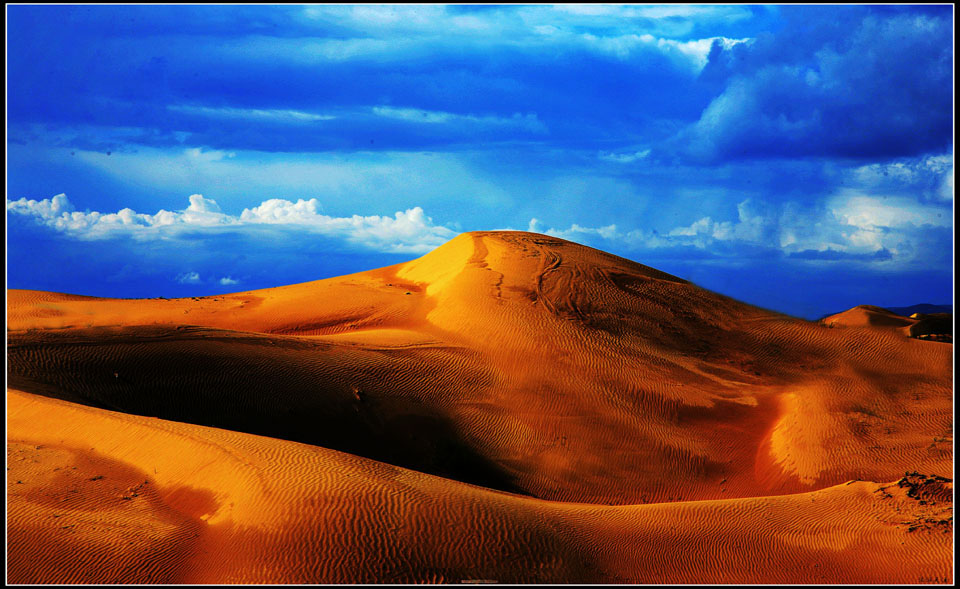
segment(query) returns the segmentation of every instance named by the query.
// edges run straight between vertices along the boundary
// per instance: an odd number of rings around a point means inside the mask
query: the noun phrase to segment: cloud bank
[[[794,201],[775,206],[746,199],[736,204],[737,220],[721,222],[705,215],[687,226],[679,226],[665,232],[639,229],[623,230],[615,224],[599,227],[572,225],[566,229],[542,226],[538,218],[531,219],[528,230],[593,245],[610,250],[625,250],[636,254],[681,248],[700,250],[707,257],[742,259],[757,255],[764,257],[775,255],[810,261],[838,261],[908,265],[918,268],[939,266],[950,252],[943,247],[948,244],[953,222],[949,210],[941,206],[923,204],[908,198],[870,195],[854,190],[846,190],[832,197],[822,209],[812,210]]]
[[[292,201],[281,199],[270,199],[253,208],[244,209],[239,216],[224,214],[214,200],[196,194],[189,196],[189,205],[181,211],[161,210],[154,214],[143,214],[126,207],[115,213],[103,213],[95,211],[76,211],[64,193],[48,199],[7,201],[7,212],[31,218],[43,225],[77,239],[93,240],[127,236],[139,240],[169,239],[185,232],[225,227],[252,232],[265,225],[293,226],[320,235],[342,239],[353,245],[377,251],[395,253],[424,253],[452,238],[456,233],[446,227],[435,225],[419,206],[409,209],[392,216],[366,216],[334,217],[322,214],[318,199]],[[194,273],[184,280],[199,281]]]

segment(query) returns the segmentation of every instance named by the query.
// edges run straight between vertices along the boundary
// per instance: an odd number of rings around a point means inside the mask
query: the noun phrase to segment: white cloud
[[[218,281],[220,285],[234,285],[239,284],[239,280],[234,279],[228,276],[227,277],[223,277],[218,280],[220,281]]]
[[[587,227],[574,223],[568,229],[548,228],[540,228],[540,221],[536,218],[532,218],[529,223],[527,231],[546,234],[571,241],[586,243],[598,239],[610,242],[617,242],[633,248],[651,248],[660,247],[666,244],[653,233],[635,229],[627,232],[620,231],[615,224],[599,227]]]
[[[23,198],[16,201],[7,201],[7,208],[9,212],[33,217],[39,222],[59,231],[84,239],[96,239],[119,233],[126,233],[142,238],[147,231],[166,226],[182,225],[201,226],[212,226],[234,223],[232,218],[219,212],[219,208],[214,201],[204,198],[200,195],[190,195],[190,204],[185,210],[178,212],[167,211],[162,209],[153,215],[137,213],[129,208],[124,208],[115,213],[85,212],[75,211],[65,194],[59,194],[50,199],[36,201]]]
[[[221,107],[216,108],[186,105],[168,105],[167,110],[212,118],[288,122],[313,122],[331,120],[338,117],[328,114],[314,113],[288,109],[252,109]]]
[[[942,154],[887,163],[878,163],[861,166],[852,170],[848,176],[850,183],[875,191],[895,192],[912,196],[920,195],[932,200],[953,201],[953,182],[954,170],[952,154]]]
[[[954,201],[954,168],[952,163],[949,170],[945,175],[938,188],[937,194],[941,200],[948,201]]]
[[[611,54],[622,60],[629,59],[636,50],[654,49],[689,67],[692,73],[697,74],[707,65],[709,53],[714,42],[718,40],[725,49],[738,44],[752,42],[751,38],[734,39],[720,36],[682,41],[654,36],[648,33],[640,34],[628,34],[616,36],[600,36],[589,33],[579,34],[579,41],[586,46],[605,53]]]
[[[749,43],[753,40],[749,38],[737,39],[723,37],[712,37],[708,38],[680,42],[669,39],[656,39],[657,46],[666,52],[675,51],[687,57],[693,66],[696,72],[701,71],[706,65],[708,61],[708,57],[714,41],[719,41],[721,45],[724,49],[728,49],[740,43]]]
[[[651,153],[650,149],[643,150],[630,153],[626,153],[600,152],[598,155],[599,159],[619,163],[632,163],[644,159]]]
[[[320,213],[320,203],[315,199],[299,200],[295,203],[281,199],[271,199],[252,209],[245,209],[240,216],[241,223],[288,224],[307,226],[322,233],[343,236],[352,241],[367,244],[376,244],[378,249],[395,252],[423,252],[443,243],[454,236],[455,232],[445,227],[433,225],[420,206],[397,213],[392,217],[382,216],[371,216],[331,217]]]
[[[531,219],[527,230],[594,245],[608,250],[625,249],[639,251],[685,246],[698,248],[723,256],[736,256],[753,248],[778,249],[786,255],[794,255],[819,262],[842,259],[895,264],[922,264],[930,254],[930,226],[943,229],[953,226],[949,210],[941,205],[922,204],[909,198],[872,196],[853,191],[836,194],[819,208],[793,201],[778,207],[746,199],[737,204],[737,219],[733,221],[716,220],[708,216],[661,233],[636,229],[624,232],[615,225],[588,227],[574,223],[566,229],[544,228],[538,218]],[[825,256],[811,256],[810,252],[830,253]]]
[[[714,221],[709,217],[704,217],[687,226],[677,227],[668,232],[667,237],[698,238],[691,242],[699,247],[707,247],[708,240],[727,241],[739,241],[747,243],[762,243],[770,224],[774,221],[762,213],[754,209],[754,203],[748,198],[737,205],[738,218],[737,222],[724,221],[720,222]]]
[[[43,218],[54,218],[73,211],[73,207],[64,193],[52,197],[51,199],[45,199],[39,202],[22,198],[17,201],[7,201],[7,211],[20,214],[31,214]]]
[[[750,18],[750,12],[748,7],[733,5],[628,5],[606,4],[564,4],[551,6],[549,10],[566,14],[573,18],[565,21],[569,25],[592,26],[612,26],[625,28],[642,26],[651,20],[666,20],[681,31],[689,31],[693,22],[716,20],[729,23]],[[539,10],[539,7],[531,7],[532,10]]]
[[[671,230],[667,235],[673,237],[679,236],[690,237],[700,235],[709,235],[713,233],[714,223],[710,217],[704,217],[685,227],[678,227]]]
[[[349,38],[305,42],[301,39],[274,41],[268,46],[261,42],[246,41],[246,52],[257,54],[266,52],[277,59],[298,60],[398,59],[433,55],[455,35],[460,49],[468,48],[480,52],[501,46],[543,48],[578,47],[627,59],[637,50],[655,50],[666,54],[695,74],[703,68],[713,42],[717,39],[727,47],[747,40],[722,37],[690,39],[697,22],[730,22],[751,17],[751,10],[740,6],[633,6],[592,4],[588,5],[522,6],[506,10],[494,10],[481,14],[455,14],[441,6],[329,6],[304,8],[303,15],[307,21],[323,21],[353,30]]]
[[[534,217],[529,224],[529,231],[543,233],[564,239],[573,240],[587,236],[595,235],[605,239],[614,239],[620,236],[615,224],[597,228],[584,227],[574,223],[567,229],[557,229],[553,228],[542,230],[537,229],[538,220]]]
[[[446,227],[435,225],[419,206],[409,209],[392,216],[369,216],[331,217],[321,213],[322,208],[316,199],[292,201],[272,198],[255,207],[246,209],[238,216],[223,214],[215,201],[198,194],[189,196],[189,207],[180,211],[159,211],[153,215],[137,213],[127,207],[112,215],[95,212],[76,212],[65,195],[39,201],[23,199],[6,202],[9,212],[34,218],[37,222],[79,239],[89,240],[128,235],[139,240],[174,237],[177,231],[227,226],[245,229],[266,225],[296,226],[315,233],[346,240],[350,243],[374,250],[398,253],[424,253],[454,237],[456,233]]]
[[[514,113],[511,117],[485,116],[456,114],[442,111],[435,111],[412,108],[402,108],[387,106],[376,106],[371,109],[374,114],[381,117],[417,123],[430,124],[464,123],[469,124],[491,126],[506,126],[519,128],[538,133],[547,133],[547,128],[538,118],[536,114],[530,113],[526,114]]]
[[[432,111],[410,108],[398,108],[386,106],[372,107],[372,112],[378,116],[395,119],[428,124],[446,123],[458,117],[458,115],[440,111]]]
[[[198,272],[189,272],[179,275],[176,279],[176,281],[182,284],[200,284],[201,280]]]
[[[941,206],[919,203],[914,198],[875,195],[856,189],[847,189],[836,194],[817,209],[805,209],[796,203],[789,203],[783,209],[777,226],[779,246],[787,253],[810,252],[834,252],[852,255],[887,253],[892,263],[923,263],[925,256],[929,256],[931,231],[947,229],[952,226],[952,218],[948,210]]]
[[[841,223],[859,228],[872,229],[883,227],[895,228],[907,225],[930,225],[948,227],[953,223],[949,215],[944,216],[942,207],[921,204],[912,199],[904,197],[893,197],[869,195],[855,190],[842,191],[828,203],[831,211]]]

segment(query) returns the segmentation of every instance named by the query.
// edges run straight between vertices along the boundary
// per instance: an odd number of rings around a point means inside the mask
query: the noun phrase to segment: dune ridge
[[[620,507],[552,502],[493,491],[313,446],[223,430],[111,412],[9,390],[10,480],[9,486],[11,581],[20,582],[166,582],[170,583],[451,582],[473,579],[522,582],[915,582],[950,578],[952,484],[932,477],[909,476],[888,483],[854,482],[799,495]],[[95,567],[76,562],[75,554],[90,555]],[[38,540],[58,550],[37,552]],[[51,472],[73,466],[72,477]]]
[[[953,322],[952,313],[935,312],[931,313],[925,313],[915,312],[905,316],[884,308],[867,305],[861,305],[846,311],[825,317],[820,322],[829,327],[843,327],[893,329],[904,335],[915,338],[952,344]],[[921,309],[925,305],[918,305]]]
[[[8,384],[8,399],[32,408],[47,403],[80,422],[99,420],[107,409],[124,413],[118,441],[161,423],[174,437],[199,435],[245,440],[236,468],[261,481],[277,476],[305,495],[320,479],[295,480],[246,455],[284,451],[284,460],[329,465],[332,457],[375,466],[374,487],[386,473],[403,472],[428,486],[383,501],[398,520],[449,493],[487,493],[476,499],[450,499],[443,509],[477,500],[491,511],[519,509],[524,515],[501,514],[471,531],[470,543],[504,534],[526,534],[533,551],[517,557],[518,569],[483,569],[513,580],[672,582],[704,578],[741,582],[813,582],[817,579],[919,579],[924,567],[944,575],[943,550],[896,543],[893,528],[874,528],[876,487],[915,472],[952,479],[952,346],[910,338],[872,307],[848,312],[851,328],[837,329],[752,307],[646,266],[558,238],[521,232],[468,232],[412,262],[316,282],[209,297],[137,300],[104,299],[8,290]],[[361,547],[366,559],[409,562],[403,573],[353,561],[337,573],[314,562],[275,564],[275,569],[215,574],[216,579],[393,579],[448,580],[465,573],[464,565],[415,565],[394,546]],[[867,534],[877,551],[912,563],[902,574],[873,559],[859,574],[839,561],[862,553],[843,534]],[[107,440],[77,424],[75,443],[62,452],[102,446]],[[332,485],[344,511],[384,510]],[[828,500],[858,513],[840,523],[816,506],[818,493]],[[715,564],[717,571],[698,578],[696,565],[676,564],[686,550]],[[795,530],[832,529],[835,559],[824,560],[818,536]],[[190,533],[192,521],[169,518],[164,539]],[[120,441],[104,457],[143,466]],[[278,514],[264,525],[278,542],[289,522]],[[735,539],[747,552],[719,547],[711,538]],[[197,473],[183,471],[162,485],[195,480]],[[761,512],[782,509],[783,518],[766,521]],[[644,522],[649,518],[676,526],[671,532]],[[21,433],[27,446],[50,443]],[[244,482],[241,504],[257,485]],[[169,570],[168,578],[191,578],[187,572]],[[723,561],[743,567],[723,574]],[[276,509],[299,510],[298,499]],[[822,567],[805,568],[813,554]],[[280,546],[261,537],[251,544]],[[640,555],[636,543],[655,547]],[[460,548],[476,556],[478,544]]]

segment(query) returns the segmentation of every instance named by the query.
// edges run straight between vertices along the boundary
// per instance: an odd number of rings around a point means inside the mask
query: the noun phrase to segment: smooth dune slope
[[[908,327],[916,323],[914,319],[900,315],[883,308],[870,305],[859,305],[849,310],[826,317],[821,322],[828,326],[877,327],[895,327],[899,328]]]
[[[909,317],[900,315],[884,308],[867,305],[861,305],[845,311],[823,318],[820,323],[829,327],[882,329],[893,330],[910,337],[948,343],[952,343],[953,323],[952,313],[912,313]]]
[[[911,470],[952,478],[952,346],[917,340],[891,329],[835,329],[749,306],[645,266],[561,239],[520,232],[465,233],[425,256],[405,264],[311,283],[197,299],[114,300],[24,291],[8,291],[9,386],[34,393],[108,409],[253,433],[318,445],[454,479],[542,499],[608,505],[768,496],[817,490],[852,480],[891,481]]]
[[[952,483],[916,475],[884,483],[854,482],[798,495],[631,506],[608,506],[553,502],[489,490],[318,447],[213,428],[117,413],[8,389],[8,576],[14,583],[231,583],[456,582],[479,579],[507,582],[776,583],[880,583],[951,582]]]

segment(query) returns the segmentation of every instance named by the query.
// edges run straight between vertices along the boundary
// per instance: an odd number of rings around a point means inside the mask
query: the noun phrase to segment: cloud
[[[933,201],[952,201],[954,168],[952,154],[939,154],[875,163],[860,166],[852,170],[845,179],[847,183],[854,183],[876,192],[885,192]]]
[[[177,276],[176,281],[181,284],[200,284],[201,280],[198,272],[188,272]]]
[[[240,216],[240,223],[263,224],[285,224],[305,226],[327,235],[341,235],[351,241],[365,244],[381,251],[398,252],[426,252],[454,237],[456,233],[445,227],[433,225],[431,219],[426,216],[422,208],[418,207],[395,213],[394,217],[372,216],[330,217],[319,212],[320,206],[316,199],[299,200],[295,203],[280,199],[271,199],[252,209],[245,209]]]
[[[622,60],[627,60],[634,56],[637,52],[655,50],[666,56],[693,75],[697,74],[708,64],[708,57],[715,43],[726,50],[738,44],[752,42],[751,38],[735,39],[721,36],[686,40],[680,40],[657,37],[648,33],[617,36],[599,36],[589,33],[582,33],[576,39],[585,46],[591,49],[612,55]],[[557,33],[553,32],[550,36],[557,37]]]
[[[886,261],[892,259],[893,256],[889,250],[885,249],[881,249],[871,253],[851,253],[828,248],[824,250],[803,250],[795,252],[791,252],[787,257],[798,259],[809,260],[832,261],[848,261],[852,260],[861,261]]]
[[[629,144],[636,120],[681,114],[686,121],[700,112],[710,96],[694,87],[697,72],[707,63],[711,46],[731,44],[747,36],[718,34],[717,23],[751,21],[756,11],[739,7],[685,10],[667,17],[653,16],[657,11],[610,9],[602,15],[579,15],[545,6],[511,7],[474,11],[452,6],[318,6],[203,9],[172,7],[113,7],[98,14],[72,7],[57,7],[60,25],[53,26],[34,6],[11,11],[10,77],[18,82],[11,86],[9,115],[12,138],[28,142],[28,126],[38,122],[46,141],[84,148],[116,142],[130,148],[140,145],[170,147],[184,142],[228,151],[248,149],[283,152],[346,150],[421,149],[438,145],[487,147],[490,141],[548,140],[592,142],[612,134]],[[41,77],[35,64],[50,64]],[[109,64],[100,58],[101,53],[116,56]],[[671,92],[649,92],[657,85]],[[700,24],[713,23],[701,35]]]
[[[9,12],[8,196],[15,199],[68,193],[81,210],[60,199],[8,201],[12,272],[33,277],[20,284],[62,289],[114,275],[129,265],[145,281],[168,282],[172,289],[224,288],[218,279],[242,277],[244,289],[315,277],[335,267],[343,273],[400,262],[406,251],[425,251],[453,229],[488,229],[540,219],[532,226],[627,255],[694,260],[689,268],[764,258],[814,270],[818,266],[876,268],[879,285],[898,263],[941,264],[939,277],[952,269],[953,160],[952,155],[952,10],[946,6],[860,6],[808,7],[727,5],[343,6],[126,7],[12,6]],[[61,263],[60,283],[29,267],[29,251]],[[184,270],[196,271],[205,281],[200,287],[173,283]],[[205,200],[178,202],[194,192]]]
[[[421,208],[416,207],[395,213],[393,217],[372,215],[368,216],[333,217],[322,214],[320,204],[316,199],[292,201],[280,199],[270,199],[253,208],[244,209],[239,216],[223,214],[217,203],[198,194],[190,195],[188,207],[180,211],[161,210],[152,215],[137,213],[128,207],[111,214],[75,211],[64,193],[50,199],[6,201],[9,213],[30,217],[39,223],[77,239],[92,240],[126,236],[142,241],[174,238],[184,232],[227,227],[251,232],[265,225],[295,227],[325,236],[340,238],[354,245],[377,251],[396,253],[424,253],[450,239],[457,233],[445,227],[434,225]]]
[[[763,35],[752,43],[713,46],[703,80],[726,80],[724,89],[703,111],[700,117],[663,148],[703,162],[742,158],[799,157],[819,155],[865,158],[905,157],[946,149],[952,140],[952,26],[949,11],[938,14],[875,12],[862,7],[843,7],[822,15],[807,9],[789,9],[787,26],[775,35]]]
[[[223,277],[219,279],[218,283],[221,285],[235,285],[239,284],[239,280],[236,280],[228,276],[227,277]]]
[[[125,233],[140,237],[147,236],[146,232],[169,226],[186,225],[197,227],[206,227],[234,223],[233,219],[219,212],[219,208],[214,201],[204,198],[200,195],[191,195],[189,199],[190,205],[182,211],[176,212],[167,211],[162,209],[153,215],[137,213],[129,208],[123,208],[116,213],[84,212],[75,211],[65,194],[60,194],[51,198],[38,201],[22,198],[16,201],[7,201],[7,210],[12,213],[33,217],[37,221],[54,229],[70,235],[84,239],[93,239],[102,238],[118,233]]]
[[[730,221],[715,221],[709,217],[704,217],[687,226],[676,227],[667,233],[666,237],[680,239],[685,243],[695,245],[701,248],[705,248],[715,241],[739,241],[749,243],[762,243],[765,237],[769,237],[772,221],[770,217],[756,210],[756,204],[747,199],[737,205],[738,220],[734,222]]]
[[[696,34],[696,29],[712,22],[733,23],[748,20],[756,14],[748,7],[729,6],[647,7],[606,5],[504,6],[475,7],[465,6],[371,6],[329,6],[304,8],[303,14],[309,22],[338,26],[349,31],[358,38],[395,39],[447,39],[453,30],[459,39],[482,40],[490,44],[535,42],[538,34],[591,30],[600,34],[612,36],[634,33],[672,36]]]
[[[684,256],[691,259],[700,256],[731,260],[776,255],[805,261],[871,263],[891,263],[924,267],[939,263],[949,252],[952,219],[947,206],[921,203],[909,198],[871,195],[851,188],[837,193],[819,207],[791,200],[778,206],[746,199],[737,204],[735,220],[716,220],[708,216],[663,232],[640,228],[625,230],[614,224],[597,227],[585,226],[575,223],[566,228],[544,227],[538,218],[531,219],[527,230],[588,244],[610,251],[622,251],[637,254],[655,254],[659,251],[684,251]]]
[[[489,126],[502,126],[515,127],[536,133],[547,133],[547,127],[537,119],[537,115],[533,113],[525,114],[515,113],[510,117],[486,116],[478,116],[470,114],[456,114],[448,112],[427,110],[412,108],[400,108],[388,106],[379,106],[371,108],[374,114],[381,117],[420,124],[463,124]]]
[[[841,223],[860,228],[871,229],[882,227],[896,228],[911,225],[915,226],[930,225],[948,227],[952,225],[952,220],[949,214],[944,216],[944,207],[921,204],[912,199],[900,197],[888,197],[865,194],[857,190],[844,190],[830,201],[831,211]]]
[[[292,155],[250,151],[233,152],[195,148],[169,150],[140,149],[135,153],[106,154],[79,150],[70,159],[109,176],[112,180],[132,189],[148,186],[158,194],[177,193],[185,190],[223,195],[223,201],[245,206],[260,205],[261,199],[251,199],[248,195],[267,195],[288,198],[306,196],[323,198],[324,205],[343,214],[355,211],[358,206],[366,208],[365,213],[381,210],[404,210],[412,200],[433,211],[450,206],[450,194],[469,194],[471,198],[456,205],[459,212],[479,207],[501,207],[507,205],[509,196],[499,182],[480,174],[467,159],[453,154],[429,152],[375,152],[371,151]],[[70,154],[60,149],[54,156],[62,158]]]
[[[336,115],[305,112],[291,109],[263,109],[220,107],[211,107],[184,105],[168,105],[167,109],[171,111],[213,118],[246,120],[247,121],[271,121],[296,123],[326,121],[336,119]]]
[[[598,156],[601,160],[619,163],[632,163],[644,159],[651,153],[651,149],[647,149],[630,153],[599,152]]]
[[[568,229],[540,229],[538,219],[532,218],[528,226],[528,231],[543,233],[564,239],[576,241],[587,236],[597,236],[604,239],[613,239],[622,238],[615,224],[597,228],[583,227],[575,223],[571,225]]]

